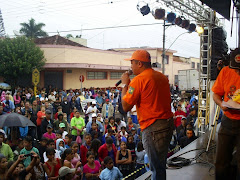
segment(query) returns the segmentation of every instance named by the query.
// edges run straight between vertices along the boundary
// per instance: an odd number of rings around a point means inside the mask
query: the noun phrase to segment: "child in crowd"
[[[56,133],[56,141],[58,139],[62,139],[62,131],[61,130],[57,130]]]
[[[116,139],[114,135],[114,132],[111,127],[110,129],[109,127],[108,131],[109,132],[105,134],[102,139],[102,143],[103,145],[106,141],[106,138],[109,137],[111,137],[113,140],[114,145],[116,146]]]
[[[74,140],[71,144],[71,148],[74,154],[74,156],[71,162],[72,163],[75,168],[77,164],[78,161],[79,163],[81,159],[78,153],[79,153],[79,146],[77,142],[75,141]]]
[[[91,135],[93,140],[94,139],[96,138],[97,137],[100,141],[102,137],[102,135],[99,129],[98,128],[98,124],[97,123],[93,121],[92,123],[92,127],[89,132]],[[95,135],[95,138],[94,137]]]
[[[90,151],[94,154],[95,158],[95,160],[99,160],[98,153],[98,149],[99,149],[101,145],[101,141],[98,139],[94,139],[92,142],[90,147],[89,150]]]
[[[51,148],[55,149],[55,145],[54,140],[50,139],[49,139],[47,143],[47,148]],[[60,160],[60,156],[59,151],[55,150],[55,156],[56,160],[58,157]],[[43,154],[44,162],[47,162],[48,160],[48,158],[45,151]]]
[[[23,141],[24,140],[20,139],[17,141],[17,146],[14,152],[13,151],[14,157],[14,161],[16,161],[17,160],[19,155],[20,155],[20,151],[24,148]]]
[[[140,139],[138,134],[137,133],[136,129],[134,128],[132,128],[131,131],[132,137],[133,135],[134,140],[133,140],[136,146],[138,143],[139,141],[140,143]]]
[[[55,158],[55,152],[54,148],[47,148],[46,151],[46,155],[48,159],[44,164],[43,166],[46,173],[48,177],[48,179],[55,180],[59,179],[58,178],[58,172],[62,165],[62,164],[59,158]]]
[[[57,112],[56,112],[54,117],[56,121],[58,118],[58,114],[61,113],[62,113],[62,106],[58,106],[57,108]]]
[[[39,151],[40,159],[43,164],[44,162],[43,153],[45,152],[47,147],[48,139],[44,137],[43,136],[37,148]]]
[[[51,139],[56,140],[56,135],[57,134],[53,133],[53,126],[50,124],[48,124],[47,127],[47,132],[43,134],[43,138],[44,137],[48,139]]]
[[[124,177],[123,176],[122,174],[117,167],[114,167],[113,159],[110,157],[108,156],[104,158],[104,163],[106,167],[101,173],[100,175],[100,179],[103,180],[107,180],[112,179],[116,180],[120,180]]]
[[[100,163],[101,161],[101,164],[106,156],[110,156],[113,160],[115,163],[115,161],[117,150],[114,144],[113,143],[113,139],[111,137],[107,137],[106,139],[106,143],[101,146],[98,151]]]
[[[71,143],[73,139],[73,136],[71,134],[67,134],[65,137],[65,146],[66,148],[70,148]]]
[[[4,143],[5,135],[3,132],[0,132],[0,150],[1,154],[2,154],[6,157],[8,161],[12,161],[14,157],[13,154],[11,147],[7,144]]]
[[[78,161],[75,166],[70,162],[73,160],[74,154],[73,150],[69,148],[70,149],[66,149],[62,155],[61,158],[63,166],[69,167],[70,168],[74,168],[76,169],[74,178],[72,179],[76,180],[74,179],[80,179],[81,175],[82,177],[82,172],[80,168],[81,167],[81,163],[82,162]]]
[[[108,133],[107,132],[107,128],[109,124],[109,120],[106,118],[104,121],[104,134]]]
[[[8,175],[7,176],[8,166],[8,161],[6,157],[4,155],[0,154],[0,176],[3,180],[7,180],[6,179]]]
[[[31,136],[26,136],[23,141],[24,147],[20,152],[20,154],[22,154],[26,155],[31,153],[32,151],[38,154],[39,156],[39,152],[38,149],[32,146],[32,141],[33,141]],[[25,167],[29,166],[29,165],[31,162],[31,158],[29,155],[27,158],[23,160],[24,164]]]
[[[114,117],[109,117],[109,126],[108,124],[107,129],[111,128],[113,130],[113,134],[116,135],[117,133],[117,123],[116,125]]]
[[[118,133],[118,139],[119,145],[121,141],[123,141],[127,142],[128,133],[126,131],[126,127],[124,126],[122,126],[120,131]]]
[[[65,147],[65,143],[63,139],[57,139],[56,142],[56,150],[59,152],[60,156],[61,156],[66,148]]]
[[[126,142],[122,141],[121,140],[120,146],[120,150],[117,151],[116,158],[116,164],[117,164],[119,169],[123,175],[125,177],[130,174],[132,170],[131,169],[132,160],[131,151],[127,149],[126,144]]]
[[[137,146],[136,157],[136,169],[139,169],[143,167],[144,165],[144,157],[146,153],[143,147],[143,146],[142,142],[138,142]],[[145,168],[143,168],[143,169],[137,172],[136,177],[136,178],[140,176],[146,172]]]
[[[87,152],[89,149],[91,145],[92,139],[92,138],[91,134],[87,133],[86,133],[84,137],[85,141],[81,146],[80,149],[80,155],[82,162],[82,163],[84,166],[87,162],[87,157],[86,159]]]
[[[89,151],[88,150],[87,157],[87,164],[84,165],[83,169],[84,177],[88,180],[98,180],[99,178],[101,167],[100,163],[98,162],[100,161],[95,160],[95,157],[93,152]]]
[[[135,150],[136,144],[135,146],[133,135],[130,134],[127,139],[127,150],[128,148],[131,152],[133,162],[137,161],[136,160],[136,154]]]
[[[65,127],[66,128],[64,123],[60,123],[59,126],[59,130],[61,130],[62,134],[62,139],[66,139],[65,138],[68,133],[69,132],[65,131]]]

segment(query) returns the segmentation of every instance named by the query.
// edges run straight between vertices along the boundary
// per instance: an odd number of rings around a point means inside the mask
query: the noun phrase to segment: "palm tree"
[[[29,21],[29,23],[21,23],[19,24],[23,27],[20,29],[20,33],[24,34],[26,37],[35,38],[48,36],[48,34],[44,31],[42,29],[45,25],[44,23],[40,23],[36,24],[34,19],[32,17]]]

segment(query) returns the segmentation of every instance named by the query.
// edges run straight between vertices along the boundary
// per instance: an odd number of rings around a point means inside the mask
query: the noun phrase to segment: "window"
[[[191,64],[191,68],[195,68],[195,62],[192,62]]]
[[[124,72],[110,72],[110,79],[120,79],[123,73]]]
[[[167,55],[165,55],[165,61],[164,62],[165,64],[169,64],[169,56]]]
[[[201,69],[200,68],[200,63],[197,63],[197,70]]]
[[[87,79],[107,79],[107,72],[87,72]]]
[[[175,84],[178,84],[178,75],[175,75],[175,81],[174,79]]]
[[[67,70],[66,72],[68,73],[72,73],[72,70]]]

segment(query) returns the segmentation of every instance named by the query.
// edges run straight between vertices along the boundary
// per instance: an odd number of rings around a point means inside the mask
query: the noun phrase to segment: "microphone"
[[[119,80],[115,85],[116,87],[122,83],[122,80]],[[132,75],[133,73],[131,69],[129,69],[128,72],[129,75]]]

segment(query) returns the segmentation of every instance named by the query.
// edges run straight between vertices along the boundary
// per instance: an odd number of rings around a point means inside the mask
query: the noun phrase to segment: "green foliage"
[[[68,39],[72,37],[73,39],[73,35],[71,34],[67,34],[66,37]]]
[[[4,39],[0,39],[0,76],[4,77],[7,82],[13,87],[16,86],[16,83],[20,77],[29,76],[27,75],[31,76],[32,71],[35,67],[39,70],[41,70],[46,62],[43,51],[38,47],[37,47],[33,41],[25,37],[19,37],[11,39],[9,38]]]
[[[26,37],[35,38],[48,36],[48,34],[44,31],[42,29],[45,25],[44,23],[40,23],[36,24],[34,19],[32,17],[29,21],[29,23],[21,23],[19,24],[23,27],[20,29],[20,33],[24,34]]]

